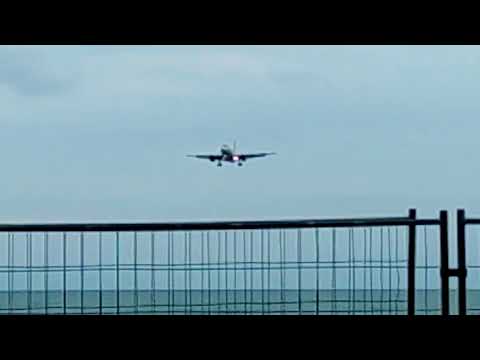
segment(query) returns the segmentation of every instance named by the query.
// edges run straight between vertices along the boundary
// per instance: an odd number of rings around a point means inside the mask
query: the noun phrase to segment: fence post
[[[466,256],[465,233],[465,209],[457,209],[457,234],[458,268],[458,303],[459,315],[466,315]]]
[[[415,258],[416,250],[416,223],[409,224],[408,237],[408,292],[407,296],[408,310],[408,315],[412,317],[415,313],[415,266],[416,262]],[[416,209],[409,209],[409,219],[416,220]]]
[[[441,280],[441,293],[442,309],[441,311],[442,315],[449,315],[449,279],[448,244],[448,214],[446,210],[442,210],[440,213],[440,244],[441,262],[440,266]]]

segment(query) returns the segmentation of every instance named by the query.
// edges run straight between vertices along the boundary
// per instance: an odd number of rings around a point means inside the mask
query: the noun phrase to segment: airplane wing
[[[253,158],[263,157],[271,155],[275,155],[277,153],[271,152],[267,153],[263,153],[247,154],[242,154],[238,155],[241,160],[245,160]]]
[[[187,157],[191,157],[200,159],[204,159],[212,161],[217,161],[222,159],[222,156],[218,155],[187,155]]]

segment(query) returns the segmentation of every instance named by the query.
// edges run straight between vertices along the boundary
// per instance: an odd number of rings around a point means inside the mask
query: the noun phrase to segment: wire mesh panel
[[[479,240],[480,218],[474,218],[466,217],[464,209],[457,209],[457,268],[450,271],[450,276],[459,278],[457,283],[458,315],[478,315],[480,312],[480,279]]]
[[[466,314],[471,315],[480,315],[480,248],[479,244],[480,238],[480,226],[476,225],[466,226],[465,236],[466,256],[466,266],[468,273],[466,280],[465,296],[466,302]]]
[[[436,227],[420,226],[417,229],[417,240],[416,249],[417,253],[416,270],[416,314],[423,315],[438,315],[442,314],[441,281],[440,272],[441,267],[440,260],[440,254],[439,229]]]
[[[126,226],[94,227],[84,226],[85,231],[70,230],[67,226],[48,231],[0,231],[0,311],[4,313],[57,314],[309,314],[313,315],[330,314],[360,315],[365,314],[407,314],[409,224],[415,224],[417,261],[415,276],[417,313],[430,314],[440,312],[438,248],[438,229],[427,225],[436,224],[436,220],[424,221],[423,227],[407,218],[394,218],[381,221],[300,222],[239,225],[172,226],[166,230],[145,226],[139,230],[126,230]]]

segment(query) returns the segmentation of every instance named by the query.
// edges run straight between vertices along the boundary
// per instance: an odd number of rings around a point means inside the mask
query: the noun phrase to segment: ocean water
[[[181,315],[210,314],[269,314],[273,315],[290,314],[320,315],[324,314],[353,315],[405,315],[407,311],[407,290],[319,290],[266,290],[262,290],[177,290],[173,291],[159,290],[154,292],[150,290],[103,290],[101,294],[98,290],[70,290],[66,292],[60,291],[26,291],[0,292],[0,314],[161,314]],[[440,290],[416,290],[416,314],[439,315],[441,311],[441,297]],[[469,309],[480,308],[480,290],[470,290],[468,296]],[[453,289],[450,293],[450,306],[452,315],[457,312],[457,294]]]

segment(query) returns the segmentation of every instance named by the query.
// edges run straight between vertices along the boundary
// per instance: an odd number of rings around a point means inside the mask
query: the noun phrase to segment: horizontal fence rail
[[[270,229],[325,228],[366,227],[425,225],[440,225],[439,219],[413,219],[406,217],[393,217],[391,218],[376,218],[344,219],[322,220],[298,220],[264,221],[226,222],[203,222],[181,223],[113,223],[104,224],[100,223],[80,224],[8,224],[0,225],[0,232],[114,232],[143,231],[198,231],[202,230],[206,231],[217,230],[247,230]]]
[[[0,312],[6,314],[278,314],[435,314],[444,313],[448,306],[448,287],[446,300],[441,273],[442,264],[448,260],[444,253],[446,218],[443,214],[437,219],[418,219],[413,209],[406,217],[345,219],[182,223],[0,224]]]

